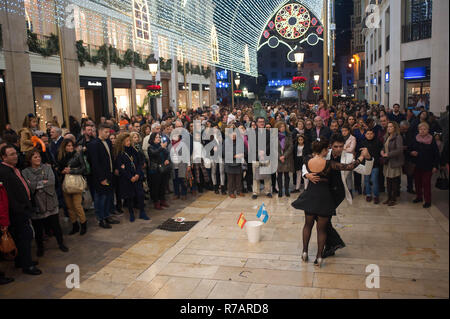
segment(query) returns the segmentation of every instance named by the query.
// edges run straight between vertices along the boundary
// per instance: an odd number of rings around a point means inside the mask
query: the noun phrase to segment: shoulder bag
[[[0,251],[3,255],[5,259],[10,260],[14,260],[17,255],[17,249],[13,239],[8,230],[4,230],[6,231],[3,231],[0,239]]]
[[[64,181],[62,187],[63,191],[68,194],[72,194],[83,193],[87,186],[87,183],[85,179],[82,175],[79,175],[67,174],[64,179]]]

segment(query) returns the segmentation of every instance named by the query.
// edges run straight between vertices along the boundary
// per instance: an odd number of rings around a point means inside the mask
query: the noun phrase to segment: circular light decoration
[[[277,37],[273,36],[271,37],[270,38],[268,42],[269,47],[274,48],[278,47],[279,43],[279,39]]]
[[[283,37],[289,39],[297,39],[303,36],[308,30],[311,24],[309,11],[303,6],[299,4],[292,3],[287,5],[280,9],[275,18],[275,27],[279,34]]]
[[[307,43],[312,46],[314,46],[318,44],[319,40],[319,39],[318,35],[314,33],[310,33],[308,37],[307,38]]]

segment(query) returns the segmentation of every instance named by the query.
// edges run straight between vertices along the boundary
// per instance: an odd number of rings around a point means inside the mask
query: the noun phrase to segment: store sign
[[[88,81],[88,86],[92,86],[101,87],[102,85],[102,83],[97,81],[96,82]]]
[[[43,100],[52,100],[52,95],[43,95]]]
[[[385,77],[385,82],[388,83],[390,82],[390,73],[388,72],[386,72]]]
[[[0,83],[4,83],[4,79],[2,78],[0,78]]]
[[[377,78],[373,78],[371,82],[373,86],[374,85],[377,85]]]
[[[408,79],[406,80],[413,79],[422,79],[427,77],[427,72],[426,67],[418,67],[416,68],[406,68],[404,71],[404,79]]]

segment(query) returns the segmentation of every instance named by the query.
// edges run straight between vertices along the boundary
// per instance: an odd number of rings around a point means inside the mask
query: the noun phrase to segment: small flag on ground
[[[264,204],[262,204],[257,213],[257,218],[259,218],[263,223],[267,223],[269,216]]]
[[[242,229],[247,221],[244,216],[242,212],[240,215],[237,223],[240,228]]]

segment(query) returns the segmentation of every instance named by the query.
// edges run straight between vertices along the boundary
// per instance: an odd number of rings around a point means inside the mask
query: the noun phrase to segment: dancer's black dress
[[[324,217],[331,217],[334,213],[337,206],[334,198],[331,192],[330,184],[331,174],[332,170],[347,171],[353,171],[361,162],[357,160],[349,164],[343,164],[335,161],[327,160],[325,168],[321,172],[316,174],[320,177],[320,181],[316,183],[309,182],[307,189],[298,197],[299,198],[290,205],[295,208],[303,211],[308,215],[314,215]],[[314,173],[310,171],[308,164],[311,157],[306,161],[306,168],[309,173]]]

